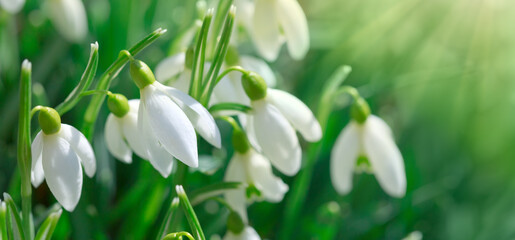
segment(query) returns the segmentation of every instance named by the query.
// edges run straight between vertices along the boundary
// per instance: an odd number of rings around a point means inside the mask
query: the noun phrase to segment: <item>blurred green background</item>
[[[357,87],[371,105],[373,113],[385,119],[392,128],[405,161],[408,189],[405,198],[395,200],[384,193],[372,175],[356,175],[352,193],[344,197],[338,196],[332,187],[329,176],[329,153],[338,134],[349,121],[348,109],[343,103],[331,115],[302,215],[297,221],[296,231],[298,239],[400,239],[414,231],[420,231],[426,239],[515,239],[515,178],[512,174],[515,170],[515,42],[515,2],[508,0],[323,0],[299,0],[309,21],[311,48],[304,61],[292,61],[284,47],[280,58],[271,65],[279,78],[279,87],[293,93],[316,111],[322,86],[336,68],[344,63],[354,69],[345,83]],[[100,48],[99,75],[114,61],[120,50],[127,48],[158,27],[167,28],[168,32],[138,57],[153,67],[168,54],[173,41],[198,18],[194,1],[170,0],[84,0],[88,17],[89,35],[83,42],[76,44],[69,43],[59,35],[41,10],[42,0],[28,0],[22,11],[14,16],[0,10],[0,192],[8,191],[18,202],[19,198],[19,178],[16,172],[16,139],[19,66],[25,57],[33,62],[34,104],[57,106],[78,82],[89,57],[89,43],[98,41]],[[95,179],[86,179],[79,205],[75,212],[62,214],[54,239],[142,239],[153,238],[168,203],[171,180],[162,178],[147,162],[136,159],[132,165],[122,164],[109,155],[104,144],[102,128],[108,112],[104,106],[97,125],[97,136],[93,142],[99,167]],[[255,203],[249,209],[250,221],[263,238],[276,238],[282,224],[283,203]],[[209,202],[196,208],[207,235],[224,235],[227,212],[214,202]],[[188,176],[187,190],[194,190],[210,182],[220,181],[225,173],[223,168],[210,175],[193,172]],[[112,90],[137,99],[138,92],[125,69],[113,83]],[[36,217],[55,201],[45,185],[35,190],[33,198]],[[220,122],[225,149],[214,153],[216,158],[205,157],[206,161],[221,161],[225,166],[231,154],[228,126]],[[63,115],[63,122],[79,127],[89,98],[85,97],[71,112]],[[246,40],[241,47],[241,51],[256,54],[252,44]],[[335,209],[333,201],[338,202],[339,210],[336,214],[327,209]],[[294,178],[282,176],[284,182],[291,183]],[[199,150],[209,155],[210,148]],[[38,129],[34,121],[33,132]]]

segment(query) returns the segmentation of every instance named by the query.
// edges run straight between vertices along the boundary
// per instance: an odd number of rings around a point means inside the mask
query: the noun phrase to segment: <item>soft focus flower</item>
[[[226,240],[261,240],[260,236],[259,235],[255,230],[255,229],[250,226],[246,226],[242,232],[238,233],[234,233],[230,231],[227,231],[227,232],[223,239]]]
[[[126,163],[132,163],[132,153],[133,151],[142,158],[147,159],[145,146],[138,128],[138,111],[140,102],[139,99],[133,99],[128,101],[129,107],[129,111],[123,117],[119,117],[112,113],[108,117],[106,121],[104,134],[105,136],[107,148],[116,158]]]
[[[247,183],[250,187],[258,190],[261,195],[257,200],[265,200],[269,202],[279,202],[283,199],[284,195],[288,190],[288,186],[279,178],[274,175],[269,161],[263,156],[252,149],[250,149],[244,153],[235,152],[226,170],[224,181],[229,182],[242,182]],[[243,218],[244,222],[247,222],[246,201],[247,203],[247,191],[244,189],[227,191],[225,195],[228,204]]]
[[[12,14],[14,14],[20,11],[23,7],[25,3],[25,0],[0,0],[0,7],[8,12]]]
[[[285,174],[290,176],[294,175],[299,171],[301,164],[301,150],[295,130],[299,131],[306,141],[315,142],[321,139],[322,133],[320,125],[310,109],[301,101],[294,96],[284,91],[273,89],[268,89],[264,98],[251,101],[252,110],[249,114],[245,124],[249,139],[253,145],[265,155],[278,170]]]
[[[385,192],[394,197],[401,197],[405,195],[406,189],[406,179],[403,159],[399,150],[394,141],[391,130],[385,122],[380,118],[370,114],[363,123],[359,123],[353,120],[344,128],[338,137],[331,153],[331,177],[333,185],[339,194],[346,194],[352,189],[352,183],[353,171],[356,165],[356,160],[360,157],[366,157],[371,165],[372,170]]]
[[[95,174],[96,168],[96,162],[93,150],[88,141],[82,133],[70,125],[60,123],[60,119],[52,123],[50,128],[42,122],[42,118],[48,119],[47,116],[53,114],[58,114],[53,110],[44,109],[40,111],[40,124],[43,130],[38,133],[32,144],[32,157],[31,180],[34,187],[38,187],[45,179],[51,191],[59,203],[68,211],[73,211],[80,198],[83,179],[82,178],[82,168],[83,166],[87,176],[91,177]],[[47,119],[43,121],[49,122]]]
[[[141,99],[138,114],[138,127],[146,144],[146,155],[154,167],[166,178],[172,170],[173,156],[187,165],[193,167],[197,167],[198,163],[197,142],[195,130],[208,142],[217,148],[221,148],[221,137],[217,126],[213,118],[207,110],[198,102],[188,95],[175,88],[165,86],[156,81],[153,74],[146,64],[135,59],[131,63],[131,75],[140,89]]]
[[[297,0],[255,0],[254,10],[252,24],[252,33],[251,35],[260,54],[269,61],[274,61],[277,57],[281,46],[285,41],[292,59],[298,60],[302,59],[306,54],[309,48],[309,35],[307,21],[306,17]]]
[[[86,12],[83,4],[81,0],[46,0],[45,5],[46,11],[48,12],[49,16],[57,30],[63,37],[69,41],[74,42],[79,42],[84,39],[88,31],[88,28]]]

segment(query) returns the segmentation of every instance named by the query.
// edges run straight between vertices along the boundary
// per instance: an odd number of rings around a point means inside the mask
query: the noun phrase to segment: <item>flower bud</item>
[[[144,62],[135,59],[130,61],[130,74],[133,80],[140,90],[141,89],[142,89],[148,85],[154,83],[155,81],[155,77],[153,73],[149,67]]]
[[[236,151],[243,154],[247,152],[250,148],[250,145],[246,135],[241,129],[237,128],[236,127],[233,131],[232,138],[232,143],[235,150]]]
[[[124,95],[120,94],[108,94],[107,105],[108,105],[108,109],[116,116],[120,118],[124,116],[128,113],[130,109],[127,98]]]
[[[194,54],[194,50],[193,47],[189,47],[186,51],[185,56],[185,67],[188,69],[192,69],[195,58]]]
[[[245,91],[248,97],[253,101],[258,100],[265,98],[267,91],[267,85],[263,78],[258,74],[254,72],[249,72],[247,73],[242,75],[242,84]]]
[[[61,119],[58,113],[55,109],[48,107],[44,107],[39,110],[39,114],[38,118],[39,124],[43,132],[47,135],[55,134],[56,133],[60,131],[61,125]]]
[[[245,223],[244,225],[243,220],[241,217],[237,212],[233,211],[231,211],[227,219],[227,229],[233,233],[237,234],[241,233],[244,229],[245,227]]]
[[[239,59],[238,51],[237,48],[231,45],[231,46],[228,47],[226,55],[225,60],[227,64],[227,65],[232,66],[238,65],[240,60]]]
[[[370,108],[367,102],[361,97],[359,97],[359,98],[355,100],[351,107],[351,115],[354,120],[361,124],[365,122],[367,118],[370,114]]]

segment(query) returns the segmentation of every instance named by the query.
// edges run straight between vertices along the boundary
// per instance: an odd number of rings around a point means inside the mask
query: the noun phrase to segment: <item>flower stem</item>
[[[19,124],[18,131],[17,154],[18,165],[20,173],[21,179],[22,214],[23,230],[25,236],[29,239],[33,239],[31,223],[31,199],[32,191],[30,179],[31,167],[31,138],[30,133],[31,99],[31,64],[27,59],[22,64],[20,83],[20,95]]]
[[[285,204],[285,211],[283,219],[283,227],[279,234],[279,239],[289,239],[294,237],[293,234],[299,220],[299,214],[303,207],[305,201],[312,177],[313,169],[322,146],[322,140],[311,145],[308,151],[305,167],[300,171],[299,175],[294,182]],[[339,87],[342,82],[347,78],[351,71],[350,66],[340,66],[333,74],[326,83],[323,89],[321,98],[318,104],[319,110],[317,113],[317,117],[322,129],[322,133],[324,133],[327,125],[328,119],[332,109],[333,105],[334,96],[341,92],[349,93],[354,98],[359,97],[355,88],[346,86],[342,87]]]
[[[206,239],[201,226],[196,215],[190,202],[181,184],[176,186],[176,191],[180,200],[181,205],[183,208],[186,216],[191,227],[196,233],[198,239],[200,240],[204,240]]]
[[[225,76],[231,72],[234,71],[238,71],[244,74],[248,74],[249,71],[248,71],[244,69],[240,66],[233,66],[226,69],[220,74],[218,76],[216,80],[215,85],[219,83],[223,78]]]
[[[205,56],[206,44],[209,28],[213,15],[212,9],[209,9],[203,21],[202,26],[196,40],[196,46],[194,50],[194,59],[192,67],[191,81],[190,82],[189,93],[192,97],[197,98],[201,87],[204,69],[205,61]]]
[[[95,124],[101,107],[104,100],[106,96],[102,94],[103,95],[96,95],[92,98],[84,116],[84,123],[81,130],[86,137],[91,141],[93,137]],[[130,60],[126,53],[122,51],[118,57],[112,65],[102,74],[98,83],[95,90],[102,90],[106,91],[109,89],[111,82],[118,74],[125,64]],[[166,32],[166,29],[159,28],[134,45],[134,46],[129,49],[130,56],[134,56],[140,52],[146,47],[152,43],[158,38]]]

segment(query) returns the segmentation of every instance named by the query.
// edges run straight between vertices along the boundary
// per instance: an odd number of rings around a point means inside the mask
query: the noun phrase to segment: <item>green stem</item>
[[[219,83],[223,78],[224,77],[228,74],[233,71],[238,71],[244,74],[248,74],[249,71],[248,71],[244,69],[240,66],[233,66],[226,69],[221,73],[218,76],[216,80],[215,85]]]
[[[20,101],[19,120],[18,131],[17,154],[18,165],[20,173],[21,179],[22,214],[23,230],[25,236],[29,239],[33,239],[31,225],[31,199],[32,191],[30,179],[31,167],[31,138],[30,133],[31,99],[31,63],[26,59],[22,64],[20,83]]]
[[[95,124],[102,104],[105,99],[105,95],[95,95],[91,100],[86,111],[84,118],[84,123],[81,130],[87,138],[91,141],[93,137]],[[125,64],[130,60],[127,54],[123,50],[115,61],[102,75],[96,87],[96,90],[102,90],[106,91],[109,89],[111,82],[118,74]],[[134,56],[140,52],[146,47],[155,41],[155,40],[166,32],[166,29],[159,28],[147,36],[128,50],[131,56]]]
[[[182,206],[186,214],[185,214],[191,227],[196,233],[198,239],[200,240],[204,240],[206,239],[199,221],[189,200],[181,184],[176,186],[176,191],[180,200]]]
[[[163,237],[169,229],[170,224],[173,217],[175,217],[175,213],[177,209],[179,206],[180,202],[179,198],[176,197],[175,199],[174,197],[167,212],[164,220],[162,223],[158,232],[156,240],[159,240],[163,238]]]
[[[190,83],[189,93],[192,97],[197,98],[198,93],[200,90],[204,70],[205,60],[205,51],[206,41],[212,17],[213,17],[212,9],[209,9],[204,18],[202,26],[196,41],[196,46],[194,50],[194,59],[192,67],[192,71]],[[196,70],[198,66],[199,70]],[[198,77],[196,76],[198,71]]]
[[[212,32],[210,42],[212,44],[210,47],[211,51],[215,51],[214,47],[217,41],[217,37],[218,37],[224,22],[224,17],[225,17],[233,2],[233,0],[220,0],[215,13],[215,18],[213,22]],[[213,54],[213,52],[211,52],[211,57]]]
[[[213,62],[204,81],[202,89],[202,93],[200,97],[200,101],[205,107],[208,103],[214,87],[216,84],[215,82],[226,55],[229,44],[230,38],[232,32],[235,15],[235,8],[231,7],[227,16],[224,27],[222,33],[221,40],[217,46]]]
[[[71,109],[77,104],[81,97],[81,93],[89,88],[93,80],[97,70],[98,62],[98,43],[96,42],[93,44],[91,44],[91,51],[89,60],[86,68],[83,74],[79,83],[63,102],[55,108],[58,113],[62,115]]]
[[[322,140],[311,145],[308,151],[305,167],[300,171],[299,175],[295,180],[286,201],[283,222],[283,227],[279,235],[279,239],[288,239],[293,238],[294,231],[299,220],[299,214],[303,208],[312,177],[314,166],[322,146]],[[317,113],[317,117],[322,129],[322,133],[324,133],[327,125],[328,119],[332,109],[333,105],[334,96],[341,93],[346,93],[350,95],[355,99],[359,97],[359,93],[355,88],[348,86],[339,87],[342,82],[348,77],[352,69],[348,66],[343,65],[337,69],[325,84],[319,104],[319,110]]]

